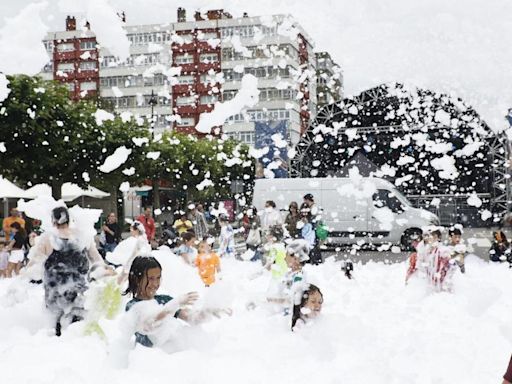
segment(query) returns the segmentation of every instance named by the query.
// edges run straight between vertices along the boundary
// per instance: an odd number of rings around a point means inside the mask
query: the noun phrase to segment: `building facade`
[[[343,99],[343,75],[340,66],[335,63],[328,52],[316,52],[317,70],[316,76],[317,82],[317,106],[320,108],[326,105],[335,103]]]
[[[242,76],[252,73],[258,80],[259,102],[253,107],[231,116],[222,127],[215,128],[213,134],[224,134],[251,145],[255,144],[255,122],[286,121],[289,145],[295,145],[306,130],[317,109],[317,83],[318,59],[311,39],[300,25],[289,15],[277,15],[265,17],[250,17],[246,14],[236,19],[222,10],[209,11],[204,14],[197,12],[188,21],[185,9],[178,8],[176,23],[129,26],[124,27],[131,43],[130,56],[125,62],[119,62],[106,48],[98,46],[94,33],[94,26],[77,29],[76,18],[68,17],[66,21],[66,31],[49,33],[44,42],[52,61],[43,69],[42,76],[48,79],[52,78],[67,84],[72,98],[99,96],[117,112],[128,111],[138,116],[153,117],[155,132],[171,129],[196,134],[195,127],[203,113],[212,111],[216,102],[231,100],[240,89]]]

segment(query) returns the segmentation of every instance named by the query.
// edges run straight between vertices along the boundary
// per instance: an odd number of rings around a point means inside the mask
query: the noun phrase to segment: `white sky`
[[[250,0],[211,0],[207,1],[189,0],[180,2],[165,0],[109,0],[114,9],[126,11],[128,24],[176,22],[176,9],[180,6],[186,6],[188,19],[192,19],[194,10],[218,9],[222,8],[235,16],[240,16],[244,11],[252,15],[291,13],[313,39],[318,50],[328,50],[344,71],[346,94],[351,95],[384,82],[397,81],[450,93],[461,97],[476,108],[494,129],[505,128],[504,116],[508,108],[512,106],[512,73],[510,69],[512,41],[512,0],[380,0]],[[65,15],[58,10],[61,2],[68,6],[80,0],[50,0],[42,17],[52,30],[63,30]],[[0,29],[5,23],[4,17],[15,16],[24,6],[35,1],[25,0],[0,0]]]

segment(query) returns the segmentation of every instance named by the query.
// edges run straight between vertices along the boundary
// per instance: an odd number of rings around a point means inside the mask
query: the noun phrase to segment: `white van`
[[[344,178],[301,178],[279,179],[256,179],[253,200],[253,204],[261,213],[264,209],[266,201],[271,200],[275,202],[284,219],[289,205],[293,201],[298,202],[299,208],[303,201],[303,196],[310,193],[314,196],[315,203],[321,211],[321,219],[329,228],[329,241],[338,244],[368,243],[375,244],[389,243],[394,244],[400,244],[408,249],[421,232],[421,228],[430,225],[439,225],[439,218],[434,214],[426,210],[413,207],[404,195],[397,190],[394,185],[385,180],[377,178],[365,178],[358,175],[358,177]]]

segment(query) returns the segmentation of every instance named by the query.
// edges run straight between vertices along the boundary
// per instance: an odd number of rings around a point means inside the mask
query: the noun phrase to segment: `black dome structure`
[[[397,83],[379,85],[362,93],[356,97],[345,99],[335,104],[328,105],[321,109],[296,147],[296,154],[291,163],[292,177],[312,177],[347,176],[348,169],[356,165],[363,176],[373,175],[390,180],[418,206],[428,206],[434,198],[454,201],[459,200],[464,206],[469,196],[476,194],[484,202],[479,211],[486,209],[496,213],[507,212],[511,199],[509,173],[506,166],[511,151],[506,135],[496,135],[480,117],[477,112],[458,98]]]

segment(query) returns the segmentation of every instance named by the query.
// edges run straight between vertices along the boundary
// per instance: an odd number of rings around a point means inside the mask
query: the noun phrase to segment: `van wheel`
[[[407,229],[402,236],[401,241],[402,248],[406,251],[410,251],[414,250],[414,248],[413,244],[420,239],[421,239],[422,231],[419,229]]]

